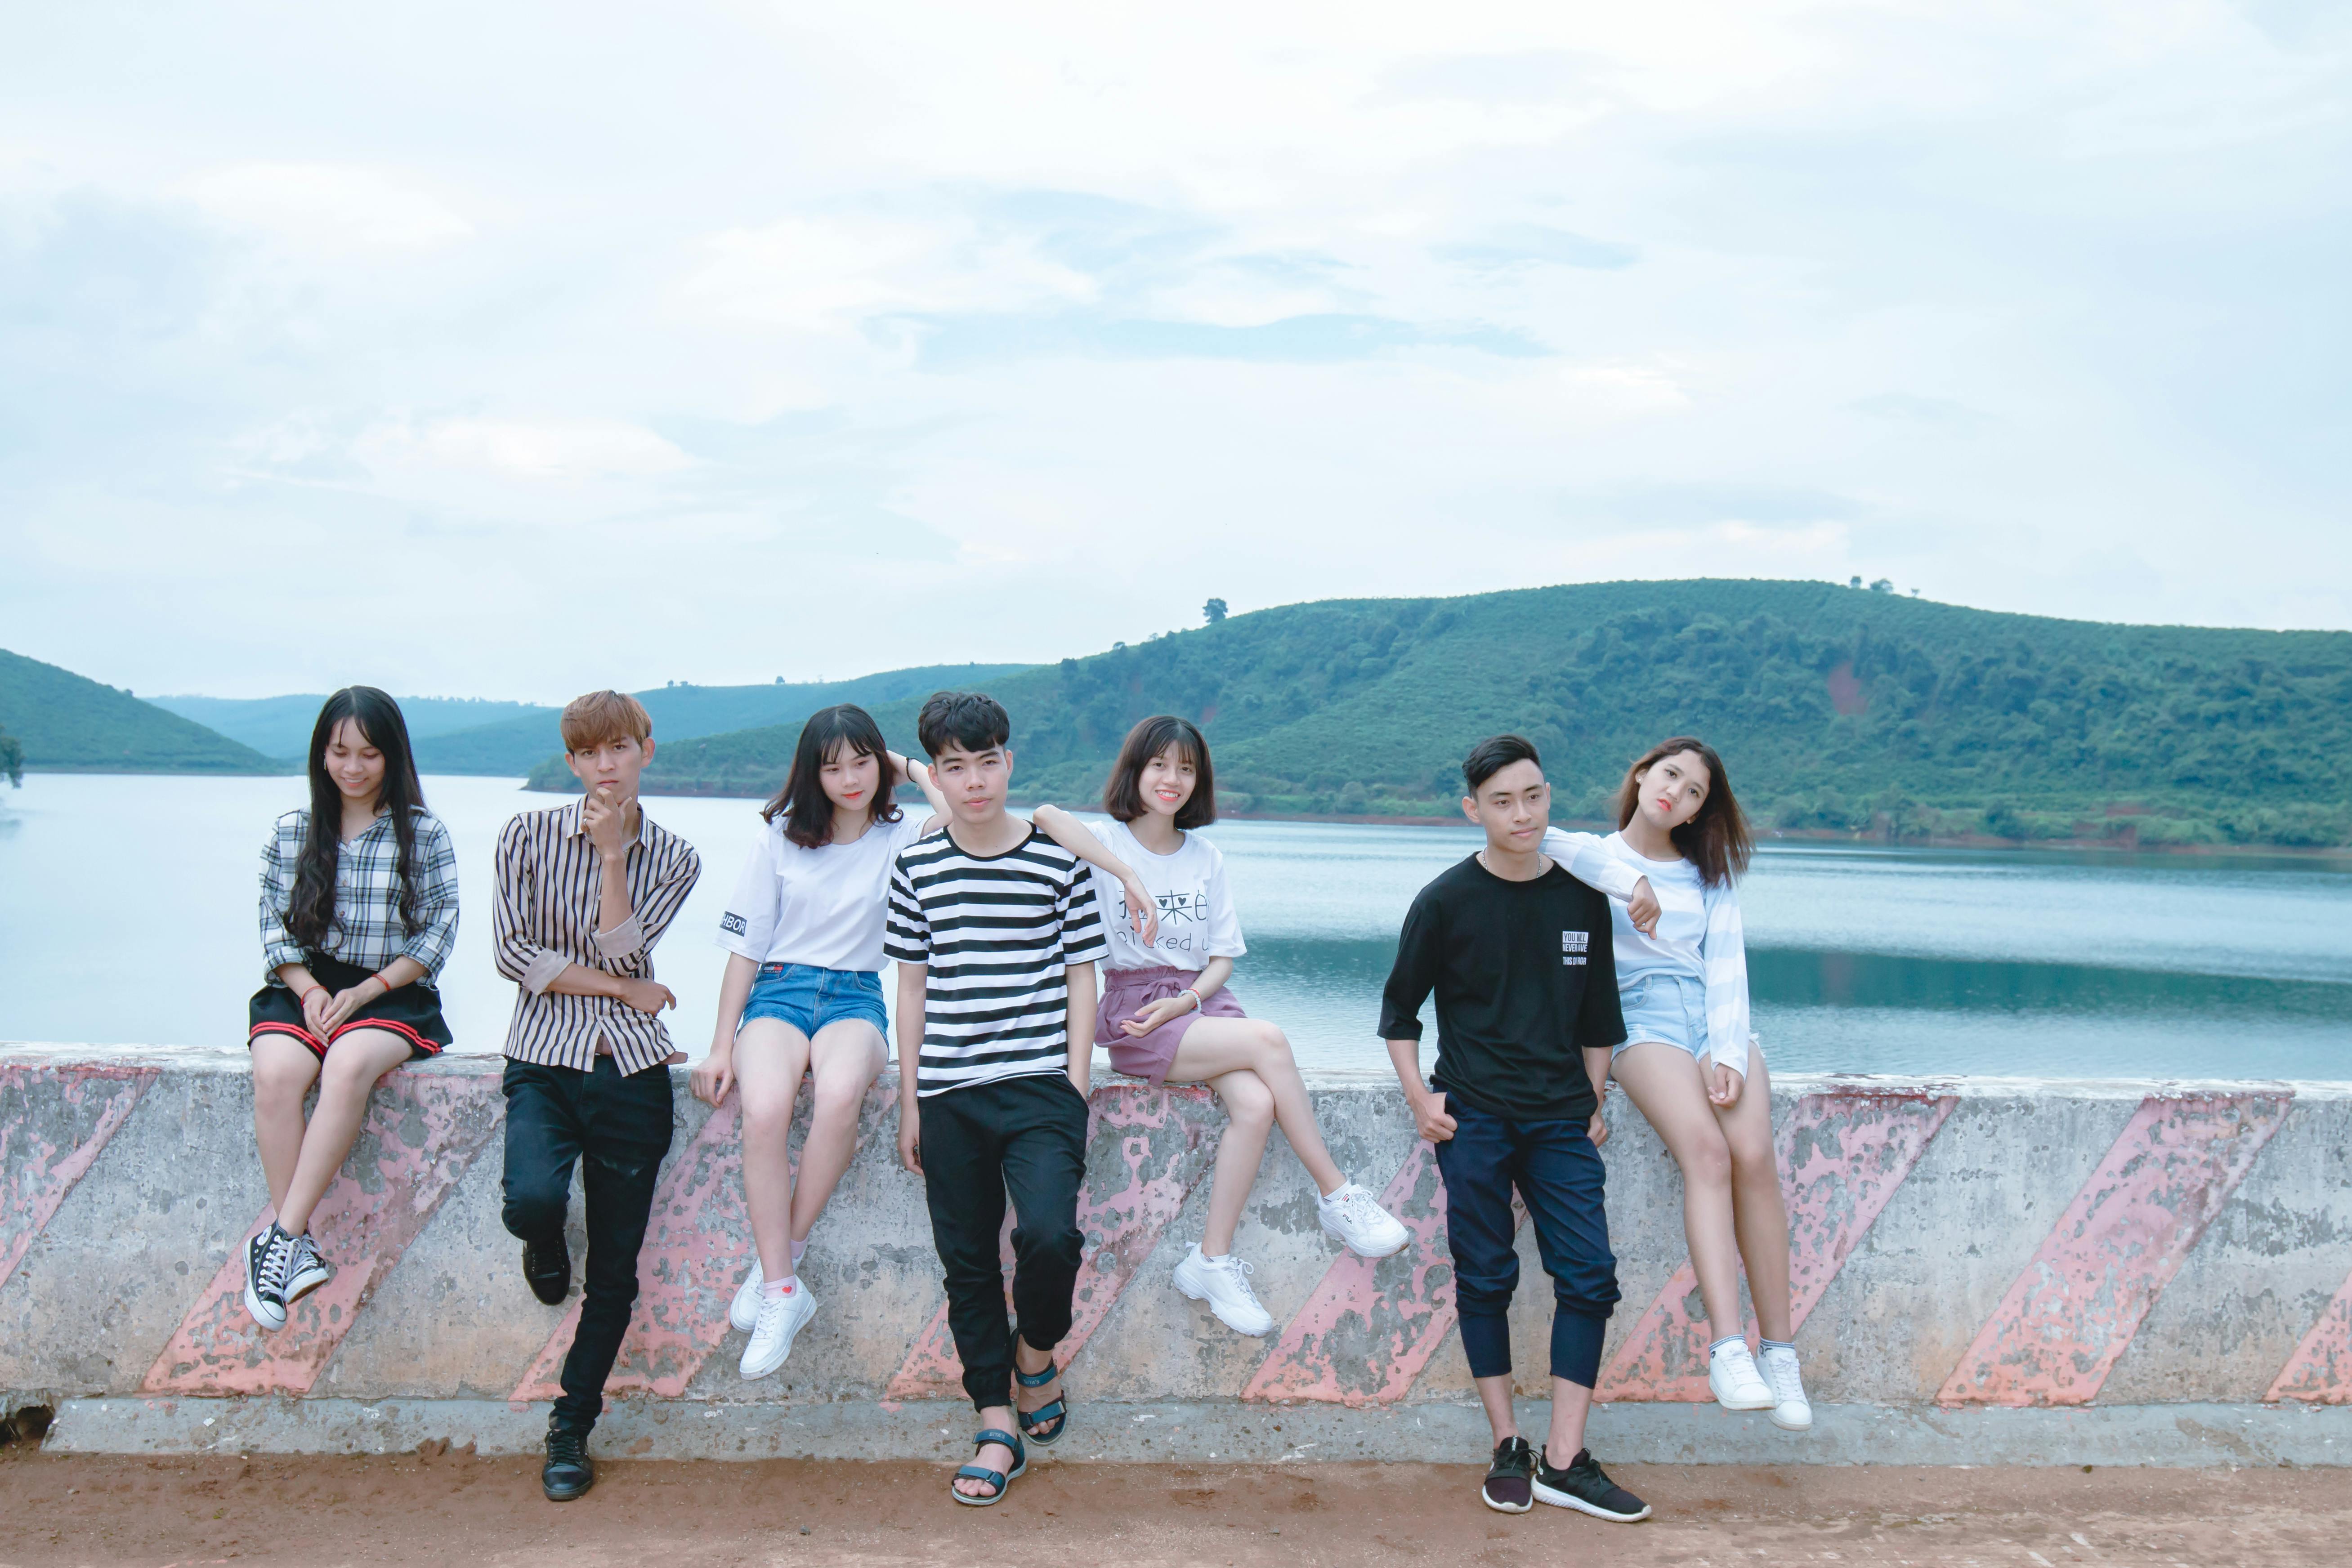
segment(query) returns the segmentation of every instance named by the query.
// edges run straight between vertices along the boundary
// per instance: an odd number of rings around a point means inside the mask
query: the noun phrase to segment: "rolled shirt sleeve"
[[[408,933],[401,952],[425,968],[425,984],[435,984],[454,951],[459,916],[459,900],[456,853],[447,828],[436,819],[432,820],[430,832],[415,847],[419,866],[417,902],[420,926]]]
[[[499,973],[535,995],[543,994],[549,985],[571,963],[562,953],[530,941],[523,932],[530,928],[530,911],[537,896],[537,868],[533,863],[530,829],[522,816],[511,818],[501,833],[495,856],[496,892],[493,906],[493,960]]]

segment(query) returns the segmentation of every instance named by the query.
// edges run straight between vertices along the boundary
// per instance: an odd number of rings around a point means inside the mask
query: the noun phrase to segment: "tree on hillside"
[[[4,728],[0,728],[0,771],[5,771],[12,787],[21,787],[23,753],[21,742]]]
[[[1221,597],[1213,597],[1204,604],[1204,615],[1207,624],[1213,625],[1221,622],[1227,617],[1228,612],[1227,603]]]

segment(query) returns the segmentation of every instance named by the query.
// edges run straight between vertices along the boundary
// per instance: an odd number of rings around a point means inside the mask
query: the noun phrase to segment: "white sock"
[[[782,1279],[762,1281],[762,1294],[772,1297],[781,1297],[788,1293],[796,1283],[796,1276],[788,1276]]]
[[[1319,1194],[1318,1203],[1328,1205],[1350,1184],[1343,1175],[1340,1184],[1329,1193]]]
[[[806,1249],[807,1244],[805,1240],[794,1240],[790,1244],[792,1266],[795,1273]]]
[[[1727,1345],[1736,1343],[1745,1344],[1744,1335],[1728,1335],[1712,1342],[1708,1348],[1711,1356]]]

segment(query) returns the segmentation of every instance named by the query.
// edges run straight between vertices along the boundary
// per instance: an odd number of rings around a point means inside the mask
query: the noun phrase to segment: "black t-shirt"
[[[1437,877],[1418,894],[1403,924],[1395,965],[1383,991],[1382,1039],[1420,1039],[1419,1008],[1433,988],[1436,994],[1439,1046],[1432,1085],[1475,1110],[1519,1121],[1589,1120],[1598,1105],[1580,1052],[1618,1045],[1626,1037],[1614,973],[1611,915],[1605,898],[1557,866],[1532,881],[1514,882],[1494,876],[1472,856]]]

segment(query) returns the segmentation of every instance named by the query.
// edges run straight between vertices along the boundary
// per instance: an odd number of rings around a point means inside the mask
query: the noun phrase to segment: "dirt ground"
[[[589,1497],[559,1507],[539,1496],[536,1461],[453,1453],[379,1458],[162,1459],[46,1455],[21,1444],[0,1454],[0,1565],[262,1563],[439,1563],[693,1568],[721,1564],[1342,1564],[1353,1568],[1403,1563],[1730,1564],[2312,1564],[2352,1562],[2352,1478],[2344,1471],[1623,1467],[1612,1472],[1657,1508],[1651,1522],[1617,1526],[1541,1506],[1527,1516],[1495,1515],[1475,1500],[1480,1468],[1463,1466],[1142,1466],[1039,1464],[996,1509],[961,1509],[946,1498],[946,1469],[929,1465],[610,1461]]]

